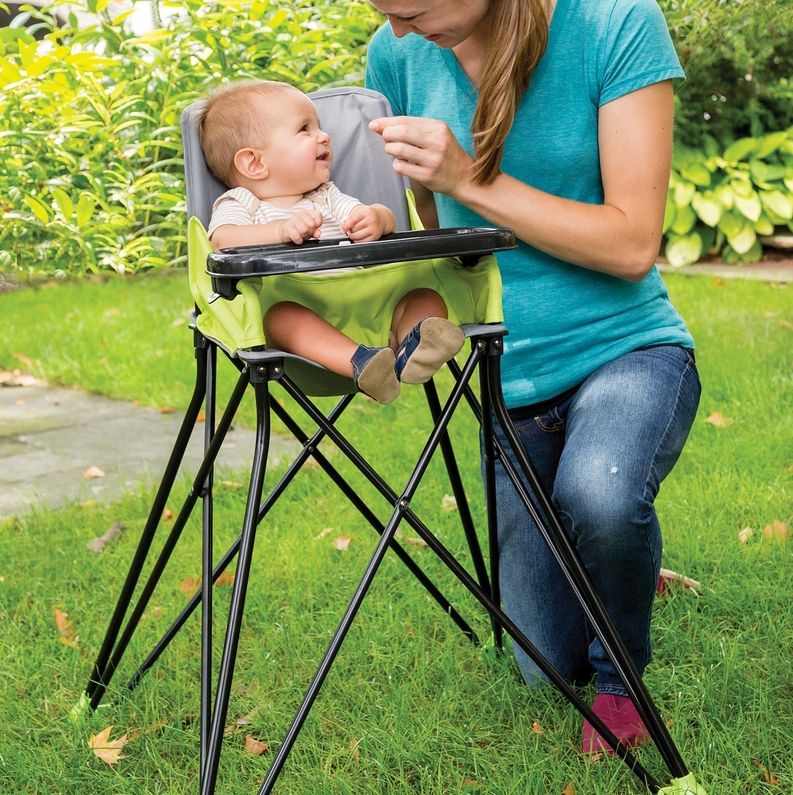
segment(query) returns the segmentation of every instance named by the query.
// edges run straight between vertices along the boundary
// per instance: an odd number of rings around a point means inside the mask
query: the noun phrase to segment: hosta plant
[[[707,138],[702,150],[678,146],[675,152],[664,221],[665,257],[674,267],[691,264],[708,254],[718,255],[727,263],[758,261],[762,255],[761,237],[793,230],[793,126],[787,130],[772,133],[758,138],[746,137],[735,141],[721,152],[713,139]]]

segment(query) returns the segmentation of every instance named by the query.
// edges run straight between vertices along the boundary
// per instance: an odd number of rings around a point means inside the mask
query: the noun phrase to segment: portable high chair
[[[83,697],[73,711],[76,716],[99,705],[198,498],[203,504],[202,585],[128,682],[131,689],[155,662],[200,603],[202,610],[200,756],[200,793],[206,795],[214,792],[257,527],[304,463],[312,457],[380,535],[369,562],[259,792],[270,793],[387,551],[392,550],[463,632],[476,642],[474,631],[394,538],[400,522],[405,520],[492,617],[495,643],[500,646],[502,629],[513,639],[654,793],[704,793],[686,767],[571,544],[513,428],[501,394],[499,362],[506,328],[501,324],[500,281],[493,252],[514,246],[514,235],[505,229],[463,229],[410,232],[413,214],[402,179],[396,175],[378,137],[368,132],[367,121],[390,113],[387,100],[375,92],[357,88],[323,90],[313,95],[322,128],[330,134],[335,154],[334,179],[342,190],[368,203],[383,202],[396,211],[398,232],[376,243],[344,245],[326,241],[308,241],[301,246],[258,246],[212,253],[204,231],[214,199],[226,188],[209,175],[199,145],[196,124],[199,102],[186,109],[182,119],[189,220],[189,277],[196,308],[193,330],[197,371],[194,392]],[[404,487],[393,489],[333,424],[355,397],[355,385],[307,360],[266,347],[262,331],[262,311],[284,298],[308,305],[364,344],[383,344],[395,302],[410,289],[424,286],[442,292],[452,320],[461,324],[471,346],[464,365],[448,362],[455,383],[443,405],[432,380],[424,387],[434,426]],[[674,781],[662,787],[623,746],[500,608],[495,523],[494,461],[499,457],[619,672]],[[213,464],[247,387],[253,388],[256,410],[256,441],[241,534],[216,564],[213,560]],[[477,576],[471,576],[413,510],[410,503],[436,449],[441,448]],[[482,427],[489,541],[490,574],[485,565],[447,430],[450,419],[464,402]],[[205,458],[131,612],[124,622],[185,449],[203,404],[205,408]],[[262,496],[272,410],[304,447],[264,501]],[[391,505],[391,517],[384,525],[316,446],[326,436]],[[236,555],[238,559],[217,682],[212,679],[212,585]],[[239,369],[239,378],[221,418],[216,421],[216,354],[219,349]],[[277,383],[318,427],[315,435],[307,435],[278,401],[270,399],[270,383]],[[326,417],[308,395],[338,395],[341,399]],[[497,418],[517,463],[515,468],[493,433],[493,417]],[[351,273],[325,273],[353,265],[361,268]]]

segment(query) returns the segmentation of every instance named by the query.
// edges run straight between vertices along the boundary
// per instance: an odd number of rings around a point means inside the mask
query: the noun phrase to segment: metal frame
[[[130,679],[127,687],[134,688],[198,606],[202,604],[200,754],[200,794],[214,794],[257,527],[308,458],[312,457],[381,537],[260,789],[258,795],[270,794],[388,549],[392,549],[443,610],[475,644],[477,635],[397,541],[394,533],[405,520],[489,614],[498,647],[504,631],[521,647],[584,718],[601,734],[652,793],[661,786],[617,739],[562,677],[500,609],[494,473],[495,460],[501,462],[611,658],[671,774],[676,780],[689,773],[643,682],[580,561],[515,432],[503,401],[500,383],[500,361],[506,329],[499,325],[468,327],[472,350],[463,366],[448,363],[455,383],[443,406],[432,381],[424,387],[434,427],[402,491],[393,490],[334,425],[354,396],[344,396],[326,417],[284,372],[283,354],[276,351],[251,351],[231,360],[239,368],[239,377],[220,420],[216,422],[216,345],[195,330],[196,380],[193,395],[84,694],[83,703],[93,709],[99,705],[198,499],[202,499],[202,585]],[[214,462],[247,387],[253,388],[256,408],[255,448],[241,534],[214,565],[212,496]],[[476,580],[409,507],[432,457],[440,446],[473,561]],[[484,562],[447,429],[450,419],[464,400],[482,427],[490,561],[490,577]],[[128,618],[124,621],[198,414],[205,403],[205,456],[182,507]],[[270,413],[275,413],[302,444],[303,448],[263,502],[262,492],[269,445]],[[326,435],[393,508],[389,520],[383,525],[317,447]],[[236,555],[238,559],[216,686],[212,674],[212,585]],[[270,382],[276,381],[318,428],[310,438],[277,401],[270,401]],[[493,418],[499,422],[518,468],[513,464],[493,432]],[[470,382],[479,373],[480,404]]]

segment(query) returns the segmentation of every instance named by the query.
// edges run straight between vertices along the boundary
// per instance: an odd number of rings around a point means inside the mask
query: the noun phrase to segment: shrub
[[[719,254],[728,263],[759,260],[762,254],[760,236],[773,234],[778,226],[793,231],[793,126],[787,130],[756,138],[749,137],[737,140],[721,152],[712,139],[707,139],[704,151],[680,146],[676,147],[664,222],[666,259],[673,265],[686,265],[697,261],[705,253]]]
[[[785,129],[793,124],[793,14],[789,0],[660,0],[687,79],[677,88],[676,126],[678,139],[687,146],[701,147],[706,137],[714,137],[722,147],[736,139]]]
[[[111,269],[122,273],[180,263],[184,258],[184,211],[179,115],[185,106],[223,79],[249,77],[286,80],[308,91],[321,86],[362,81],[365,46],[379,19],[366,0],[334,1],[283,0],[275,7],[266,0],[227,0],[211,5],[195,0],[177,4],[181,12],[150,33],[136,37],[125,23],[126,13],[111,22],[104,11],[109,0],[92,0],[101,17],[97,25],[80,26],[72,14],[67,27],[54,29],[44,13],[41,24],[51,30],[38,42],[27,31],[0,30],[0,196],[4,196],[0,234],[0,267],[20,273],[76,273]]]

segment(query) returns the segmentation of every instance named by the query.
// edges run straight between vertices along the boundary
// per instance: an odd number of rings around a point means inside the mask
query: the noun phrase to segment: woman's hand
[[[394,171],[424,185],[432,191],[446,194],[454,198],[463,185],[469,181],[473,160],[460,145],[447,125],[442,121],[419,117],[400,116],[379,118],[370,122],[369,128],[381,136],[385,144],[386,153],[395,157]]]

